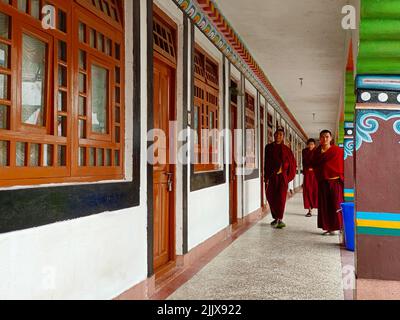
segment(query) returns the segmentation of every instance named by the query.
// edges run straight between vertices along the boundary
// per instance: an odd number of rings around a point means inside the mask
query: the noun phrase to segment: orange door
[[[174,194],[173,190],[174,184],[174,178],[173,167],[169,162],[170,157],[169,152],[169,122],[172,112],[173,96],[173,70],[165,64],[156,59],[154,61],[154,129],[159,129],[163,131],[165,135],[165,146],[158,145],[155,151],[155,156],[159,159],[165,159],[164,163],[155,163],[153,167],[153,197],[154,227],[154,267],[155,271],[169,262],[174,259],[174,216],[173,212],[174,208]]]
[[[266,207],[265,194],[264,175],[264,169],[263,171],[264,165],[264,151],[265,147],[264,142],[264,125],[265,124],[261,123],[260,130],[260,147],[261,167],[261,207],[264,208]]]
[[[234,130],[237,129],[237,109],[236,105],[232,104],[231,107],[230,122],[231,120],[231,134],[232,138],[231,143],[231,156],[232,162],[230,166],[230,216],[231,224],[237,223],[237,181],[236,172],[235,151],[235,143],[236,143],[235,139]]]

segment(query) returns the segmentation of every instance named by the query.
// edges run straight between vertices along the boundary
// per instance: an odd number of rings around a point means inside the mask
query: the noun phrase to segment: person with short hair
[[[305,217],[312,217],[312,210],[318,208],[318,183],[316,179],[314,169],[311,162],[313,153],[315,151],[316,143],[315,139],[309,139],[307,142],[307,148],[302,150],[303,174],[304,178],[303,185],[303,197],[304,209],[309,210]]]
[[[328,130],[323,130],[320,134],[320,145],[313,154],[312,162],[318,182],[318,227],[324,230],[324,235],[335,235],[337,231],[342,230],[342,226],[341,205],[344,201],[343,192],[344,187],[343,183],[344,179],[344,155],[343,151],[340,147],[331,144],[332,140],[332,133]]]
[[[264,168],[264,179],[266,190],[267,199],[270,206],[272,216],[274,220],[270,225],[280,229],[286,227],[286,225],[283,221],[283,218],[286,204],[289,182],[294,179],[296,172],[296,161],[291,149],[284,144],[284,137],[285,133],[283,128],[278,128],[274,135],[274,142],[269,144],[265,147]]]

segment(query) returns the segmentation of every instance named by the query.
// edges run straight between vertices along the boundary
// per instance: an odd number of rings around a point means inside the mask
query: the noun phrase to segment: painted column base
[[[383,280],[361,279],[357,279],[356,282],[356,297],[355,295],[356,300],[400,300],[400,281],[387,281]]]

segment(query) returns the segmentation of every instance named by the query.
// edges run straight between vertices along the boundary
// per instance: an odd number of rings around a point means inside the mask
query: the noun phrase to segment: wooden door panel
[[[172,232],[171,227],[171,214],[170,210],[171,194],[169,190],[168,178],[172,168],[169,164],[169,130],[170,108],[172,81],[172,73],[169,67],[156,59],[154,61],[154,120],[154,129],[159,129],[164,133],[165,145],[158,145],[155,151],[156,156],[160,156],[159,159],[166,160],[162,163],[156,163],[153,167],[153,203],[154,225],[154,268],[156,270],[169,262],[172,258],[171,245]],[[161,156],[163,152],[164,156]]]
[[[231,123],[231,134],[232,138],[231,143],[231,156],[232,162],[230,166],[230,218],[232,224],[237,223],[237,185],[236,168],[237,166],[235,160],[235,146],[236,142],[235,139],[234,130],[237,129],[237,110],[235,105],[231,105],[230,119]]]

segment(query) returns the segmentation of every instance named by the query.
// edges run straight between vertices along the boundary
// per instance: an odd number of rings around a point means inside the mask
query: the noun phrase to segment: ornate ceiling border
[[[263,71],[252,56],[243,41],[220,11],[217,6],[214,0],[173,0],[190,18],[193,22],[214,44],[246,77],[261,93],[276,110],[282,109],[290,119],[292,123],[297,129],[299,135],[307,141],[308,137],[283,100],[272,85]]]

